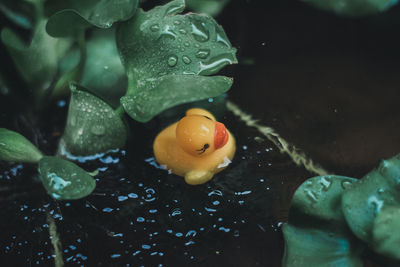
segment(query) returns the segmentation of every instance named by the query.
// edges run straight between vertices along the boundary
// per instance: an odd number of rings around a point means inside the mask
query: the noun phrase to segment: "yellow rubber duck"
[[[232,134],[225,128],[224,124],[217,122],[214,116],[209,112],[203,109],[197,108],[187,110],[185,117],[160,132],[155,139],[153,146],[155,157],[158,163],[175,174],[185,178],[186,183],[193,185],[203,184],[212,179],[215,173],[222,171],[232,161],[236,149],[235,140]]]

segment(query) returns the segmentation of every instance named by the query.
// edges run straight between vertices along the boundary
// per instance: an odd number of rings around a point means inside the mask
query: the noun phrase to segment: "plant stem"
[[[120,117],[123,118],[123,117],[125,113],[125,111],[122,105],[120,105],[115,109],[115,113]]]

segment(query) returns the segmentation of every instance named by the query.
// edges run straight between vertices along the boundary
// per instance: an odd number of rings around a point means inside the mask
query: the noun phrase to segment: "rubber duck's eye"
[[[209,120],[212,120],[210,117],[206,116],[203,116]]]
[[[201,149],[195,151],[198,151],[200,155],[201,154],[202,154],[210,147],[209,144],[205,144]]]

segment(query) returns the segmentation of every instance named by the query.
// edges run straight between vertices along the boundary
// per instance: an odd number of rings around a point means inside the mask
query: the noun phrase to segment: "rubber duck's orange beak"
[[[215,123],[214,140],[214,148],[217,149],[218,149],[224,146],[228,141],[229,136],[225,126],[223,123],[217,122]]]

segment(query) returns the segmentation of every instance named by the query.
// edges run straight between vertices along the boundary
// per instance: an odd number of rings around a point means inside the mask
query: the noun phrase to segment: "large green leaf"
[[[70,39],[55,39],[48,35],[45,30],[45,20],[40,20],[35,27],[31,43],[27,46],[14,32],[7,28],[3,29],[1,33],[2,42],[6,45],[7,49],[11,55],[17,68],[26,82],[34,89],[41,92],[47,89],[52,82],[57,71],[58,61],[65,53],[70,44]]]
[[[101,99],[86,91],[86,89],[77,85],[71,85],[71,98],[66,127],[62,140],[62,144],[65,145],[66,150],[76,156],[83,156],[95,154],[122,147],[126,141],[128,133],[127,127],[119,115],[105,102]]]
[[[135,119],[141,122],[145,122],[149,120],[155,115],[170,107],[180,104],[217,96],[229,90],[232,83],[232,79],[222,76],[216,76],[208,77],[192,75],[169,75],[158,78],[156,81],[147,80],[145,85],[148,89],[141,91],[134,95],[129,95],[121,98],[121,103],[128,114]]]
[[[80,83],[90,91],[104,99],[114,106],[118,106],[120,98],[125,94],[127,87],[127,77],[119,56],[115,41],[115,32],[113,28],[108,30],[99,30],[94,32],[92,38],[87,43],[87,57],[85,66],[83,71],[82,78]]]
[[[29,141],[23,136],[18,133],[4,128],[0,128],[0,160],[16,162],[37,163],[43,156],[41,152]]]
[[[375,250],[379,253],[394,259],[400,260],[400,206],[385,206],[379,213],[376,218],[374,222],[373,231],[373,246]]]
[[[195,12],[200,13],[204,13],[214,17],[218,15],[229,1],[230,0],[186,0],[186,4],[189,9],[194,11]]]
[[[117,44],[122,60],[127,72],[129,83],[128,91],[129,101],[124,100],[123,105],[130,116],[139,121],[147,121],[166,108],[182,103],[207,98],[227,90],[231,85],[231,80],[218,78],[200,78],[200,75],[213,75],[226,65],[237,63],[236,49],[232,47],[222,27],[210,16],[190,13],[183,15],[176,15],[184,9],[184,0],[175,0],[163,6],[158,6],[147,12],[139,9],[135,16],[128,21],[120,24],[117,33]],[[193,91],[193,84],[195,79],[200,79],[204,85],[200,88]],[[173,90],[179,90],[179,94],[186,90],[185,97],[176,97],[178,93],[174,93]],[[162,108],[154,107],[160,105],[160,99],[164,99],[166,103]],[[140,110],[143,115],[139,115],[135,112],[130,113],[130,111]],[[126,106],[138,103],[139,107]],[[141,104],[147,101],[145,109]],[[208,92],[195,92],[204,89]],[[166,83],[171,87],[165,88]]]
[[[51,36],[58,37],[62,37],[74,35],[78,32],[91,26],[95,26],[101,28],[110,28],[115,22],[126,20],[133,16],[137,9],[138,4],[138,0],[72,0],[56,1],[55,0],[47,2],[47,9],[51,12],[55,12],[49,19],[46,27],[47,31]]]
[[[339,267],[346,266],[362,266],[362,261],[360,255],[362,248],[347,226],[346,222],[340,209],[341,196],[345,188],[355,182],[356,179],[339,176],[321,176],[312,178],[303,183],[297,190],[292,200],[291,207],[289,213],[289,222],[283,226],[283,230],[285,241],[285,252],[283,260],[283,266],[335,266]]]
[[[307,3],[318,8],[332,12],[340,15],[352,17],[357,17],[379,13],[384,11],[388,9],[397,4],[398,0],[332,0],[328,1],[314,0],[301,0]]]
[[[384,205],[400,205],[400,189],[399,185],[400,181],[400,155],[388,160],[383,160],[379,167],[373,170],[360,180],[348,187],[342,197],[342,209],[348,224],[357,237],[366,242],[372,242],[372,232],[374,220]]]
[[[64,200],[79,199],[87,196],[96,188],[96,182],[87,172],[76,165],[72,162],[55,157],[44,156],[39,163],[39,169],[40,177],[45,188],[49,195],[56,199]]]

